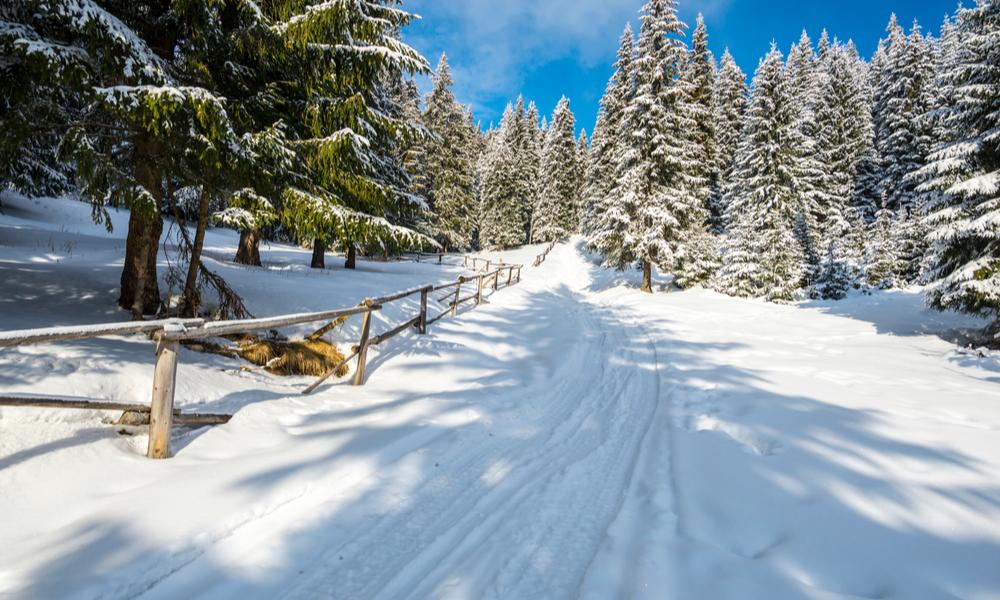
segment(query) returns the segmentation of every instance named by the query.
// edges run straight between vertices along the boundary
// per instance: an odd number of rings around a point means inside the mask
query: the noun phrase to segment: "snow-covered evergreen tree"
[[[575,136],[575,118],[570,108],[569,100],[563,96],[555,110],[545,140],[542,157],[541,180],[541,198],[536,211],[532,235],[532,242],[545,242],[559,239],[576,231],[579,223],[578,212],[580,187],[578,179],[577,152],[577,144]]]
[[[433,88],[426,100],[426,108],[422,122],[430,134],[425,144],[424,157],[424,176],[426,184],[426,197],[429,203],[432,236],[446,249],[465,249],[470,247],[473,227],[472,218],[475,198],[474,179],[475,158],[472,138],[473,134],[468,125],[466,111],[456,100],[451,90],[453,80],[446,56],[443,54],[433,79]]]
[[[875,141],[878,158],[879,178],[877,192],[880,198],[884,198],[889,209],[894,211],[914,209],[917,199],[915,184],[908,175],[924,165],[929,148],[931,132],[925,120],[921,118],[928,110],[931,99],[931,87],[933,71],[933,57],[928,44],[921,34],[918,25],[914,24],[912,33],[907,36],[893,14],[887,29],[888,36],[884,44],[884,55],[878,64],[877,89],[874,109]]]
[[[872,143],[873,130],[864,65],[852,45],[834,44],[826,50],[820,64],[823,72],[819,84],[815,117],[816,150],[824,173],[824,194],[828,201],[843,207],[848,205],[856,185],[858,167]]]
[[[993,0],[979,0],[974,8],[962,10],[959,23],[964,47],[949,70],[949,105],[945,117],[947,135],[934,148],[928,165],[920,171],[922,191],[937,191],[942,193],[928,208],[927,224],[930,228],[932,268],[930,274],[936,282],[929,295],[932,306],[942,309],[955,309],[991,317],[993,321],[989,331],[995,336],[1000,334],[1000,223],[1000,79],[1000,55],[997,51],[1000,34],[1000,4]]]
[[[733,179],[733,171],[738,147],[742,137],[741,130],[749,93],[745,75],[727,49],[723,55],[714,85],[713,96],[713,124],[716,139],[717,177],[713,187],[712,194],[710,222],[713,232],[720,234],[725,230],[725,191],[727,186]]]
[[[542,156],[545,136],[540,126],[540,115],[535,103],[530,101],[525,117],[525,126],[526,137],[521,151],[523,157],[526,182],[525,191],[527,195],[525,202],[526,211],[525,220],[527,227],[525,234],[527,239],[531,240],[531,229],[533,222],[535,208],[541,203],[542,183],[541,177],[542,169]]]
[[[817,294],[827,298],[840,297],[845,276],[853,284],[852,275],[858,267],[844,238],[851,233],[851,225],[847,215],[857,183],[859,166],[865,156],[871,149],[873,132],[864,66],[851,44],[828,43],[820,59],[819,89],[815,109],[815,152],[823,175],[818,181],[821,189],[817,197],[822,198],[825,205],[823,217],[818,219],[817,246],[823,254],[817,282]]]
[[[627,25],[622,35],[614,72],[607,85],[601,104],[591,146],[589,180],[585,199],[584,232],[588,237],[588,244],[603,255],[606,263],[623,270],[633,259],[621,256],[623,245],[622,239],[627,223],[620,211],[613,209],[612,194],[618,183],[616,179],[619,164],[627,139],[622,127],[627,108],[634,92],[633,64],[635,51],[633,33],[631,25]]]
[[[504,249],[522,245],[525,241],[525,212],[524,207],[525,187],[523,155],[520,151],[524,121],[524,115],[509,105],[506,110],[499,130],[492,136],[483,162],[480,243],[483,248],[494,249]]]
[[[577,190],[575,216],[575,224],[574,231],[578,232],[582,231],[582,225],[584,218],[585,203],[584,200],[588,192],[587,186],[589,181],[590,161],[590,143],[585,129],[582,129],[577,141],[577,152],[576,156],[577,180],[578,189]]]
[[[803,273],[803,253],[794,232],[795,222],[801,211],[802,170],[800,156],[804,143],[799,120],[799,107],[784,69],[781,53],[773,46],[758,68],[753,81],[750,103],[742,130],[744,137],[738,153],[727,218],[730,224],[722,268],[718,280],[719,290],[732,295],[763,298],[774,301],[788,301],[794,298],[801,285]]]
[[[696,26],[692,34],[691,45],[683,74],[688,90],[687,104],[693,124],[690,134],[694,145],[692,159],[698,181],[693,191],[706,211],[710,211],[712,189],[719,187],[719,162],[716,146],[716,130],[713,109],[714,84],[716,77],[716,68],[715,59],[708,46],[708,34],[703,16],[699,14],[696,21]]]
[[[689,104],[689,86],[680,76],[688,54],[681,39],[685,26],[677,17],[675,0],[650,0],[642,10],[642,23],[634,66],[636,85],[634,95],[625,113],[623,130],[630,136],[619,163],[617,177],[619,184],[612,196],[614,215],[623,215],[629,226],[620,239],[627,248],[604,255],[614,264],[624,256],[639,262],[643,270],[643,291],[652,292],[652,269],[654,265],[664,272],[673,272],[686,256],[691,233],[704,227],[707,214],[695,191],[703,184],[693,163],[695,152],[690,133],[694,125]],[[613,235],[604,237],[607,241],[614,240]]]
[[[878,289],[890,289],[896,287],[898,282],[897,274],[900,270],[898,247],[898,241],[894,233],[894,212],[888,208],[887,201],[876,214],[875,218],[870,227],[866,252],[866,261],[865,278],[868,285]]]
[[[819,136],[817,117],[820,89],[827,75],[821,67],[807,32],[803,31],[798,42],[789,53],[786,69],[796,114],[796,125],[800,132],[803,145],[797,155],[797,182],[799,187],[797,212],[794,229],[805,259],[804,284],[809,285],[814,283],[819,271],[822,254],[820,235],[821,227],[831,201],[829,174],[819,156],[818,140]]]

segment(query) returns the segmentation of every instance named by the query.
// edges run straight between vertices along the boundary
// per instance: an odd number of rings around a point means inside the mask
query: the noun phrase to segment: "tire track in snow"
[[[616,317],[616,312],[595,302],[581,284],[577,290],[553,292],[563,281],[554,280],[540,290],[561,296],[560,318],[573,323],[556,331],[576,333],[549,346],[565,349],[547,377],[503,393],[517,396],[528,406],[500,416],[512,426],[527,413],[537,413],[532,436],[490,434],[486,424],[477,422],[432,437],[419,451],[401,455],[380,467],[373,490],[390,488],[412,473],[412,460],[419,452],[443,467],[404,492],[397,507],[353,501],[349,510],[331,514],[332,523],[321,525],[328,539],[310,540],[316,552],[288,567],[301,569],[275,592],[291,598],[335,597],[340,598],[457,596],[462,597],[553,597],[579,589],[621,511],[660,404],[655,350],[641,329]],[[311,497],[292,502],[224,537],[213,550],[225,555],[268,542],[269,533],[289,532],[304,504],[322,511],[325,502],[335,502],[338,493],[318,485]],[[173,573],[153,595],[169,591],[171,577],[178,576],[187,588],[205,573],[184,567]],[[218,583],[200,588],[220,596],[240,596],[247,586]],[[307,528],[295,535],[311,535]],[[571,259],[584,261],[576,252]]]

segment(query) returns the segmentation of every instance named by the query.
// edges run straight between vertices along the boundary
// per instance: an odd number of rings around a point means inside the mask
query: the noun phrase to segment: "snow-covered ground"
[[[174,459],[153,462],[143,457],[144,435],[123,436],[105,422],[110,413],[2,408],[0,416],[0,597],[402,598],[1000,598],[1000,360],[959,351],[947,338],[975,320],[925,310],[919,292],[892,292],[840,302],[782,306],[733,299],[704,291],[644,295],[621,283],[633,277],[602,270],[575,242],[559,246],[540,269],[525,268],[523,284],[494,294],[491,303],[435,325],[428,336],[400,335],[373,356],[365,388],[335,383],[306,398],[298,392],[310,380],[243,372],[235,361],[182,351],[177,400],[187,409],[236,413],[228,425],[177,433]],[[124,320],[114,308],[125,218],[112,236],[89,224],[86,205],[5,197],[0,226],[0,329]],[[215,230],[209,236],[210,265],[238,287],[257,316],[352,305],[362,298],[459,276],[459,266],[363,262],[355,273],[330,256],[327,272],[308,270],[309,251],[275,245],[265,250],[265,270],[228,265],[236,236]],[[143,337],[120,338],[0,350],[0,393],[43,393],[148,403],[154,348]],[[375,330],[406,319],[415,305],[388,307]],[[530,263],[539,247],[504,254],[504,260]],[[356,321],[339,334],[347,345],[357,335]]]

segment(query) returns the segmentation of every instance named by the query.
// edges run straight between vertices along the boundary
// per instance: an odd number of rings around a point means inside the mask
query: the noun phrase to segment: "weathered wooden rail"
[[[533,266],[538,267],[545,262],[549,253],[552,251],[557,244],[559,240],[554,240],[549,243],[545,250],[539,255],[535,259]]]
[[[362,317],[359,341],[348,357],[304,390],[304,394],[311,393],[353,359],[358,360],[353,385],[364,385],[368,350],[411,329],[425,335],[430,325],[447,316],[455,316],[462,304],[473,301],[478,305],[485,303],[484,289],[491,286],[493,290],[516,284],[521,281],[521,265],[504,264],[492,272],[460,277],[454,282],[436,286],[425,286],[361,302],[358,306],[318,312],[254,319],[208,322],[201,319],[175,319],[0,332],[0,348],[122,335],[149,334],[157,345],[150,405],[67,399],[0,396],[0,406],[23,406],[101,410],[122,410],[128,413],[148,414],[149,426],[148,458],[160,459],[170,457],[171,428],[175,425],[227,423],[229,415],[182,414],[174,408],[180,344],[185,341],[199,340],[236,334],[244,334],[324,321],[329,322],[319,331],[329,331],[335,323],[355,315]],[[383,333],[372,336],[372,315],[387,305],[418,294],[420,298],[418,315]],[[441,314],[428,318],[428,300],[431,292],[447,291],[441,300],[448,302]],[[475,283],[474,292],[462,297],[463,286]]]

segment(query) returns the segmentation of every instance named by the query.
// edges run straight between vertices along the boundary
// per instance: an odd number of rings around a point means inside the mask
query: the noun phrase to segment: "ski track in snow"
[[[408,492],[404,508],[386,513],[337,515],[335,527],[342,541],[318,540],[315,555],[299,565],[302,575],[279,596],[291,598],[383,598],[453,596],[487,598],[555,597],[580,587],[604,537],[621,508],[643,447],[669,435],[669,427],[652,431],[656,413],[667,408],[669,398],[660,395],[655,350],[642,329],[621,316],[622,311],[599,305],[580,286],[558,292],[566,323],[558,331],[577,331],[575,339],[560,340],[555,346],[571,348],[551,369],[516,391],[519,398],[536,398],[526,419],[534,433],[522,438],[489,436],[478,422],[436,436],[420,448],[444,468]],[[225,554],[263,545],[272,531],[294,521],[303,511],[293,501],[219,539],[213,551]],[[197,561],[191,561],[154,585],[147,598],[170,598],[197,591],[211,591],[222,597],[238,597],[251,590],[214,589],[211,569],[201,575]],[[393,480],[397,465],[383,465],[378,478]],[[461,572],[475,575],[464,582],[452,574]],[[323,492],[315,490],[307,502],[322,505],[315,496]],[[637,343],[644,347],[644,356],[628,347]],[[637,558],[643,550],[636,548],[631,554]]]
[[[297,394],[306,380],[239,372],[228,359],[183,353],[177,394],[182,408],[236,413],[229,425],[177,433],[174,459],[150,462],[141,457],[146,436],[118,437],[97,412],[0,410],[0,597],[27,598],[498,598],[941,599],[998,600],[1000,594],[1000,460],[996,459],[1000,417],[999,356],[976,356],[932,335],[969,324],[956,316],[919,311],[920,295],[909,291],[789,307],[737,300],[702,291],[648,296],[620,284],[632,278],[598,268],[577,241],[557,246],[541,269],[525,269],[522,284],[491,296],[488,304],[435,324],[428,336],[403,335],[373,352],[367,386],[329,385],[307,398]],[[115,320],[113,295],[121,242],[90,226],[85,204],[6,199],[0,222],[0,273],[9,285],[0,300],[24,312],[0,321],[4,329]],[[458,267],[363,262],[357,272],[306,270],[309,251],[276,245],[266,249],[266,269],[251,271],[224,262],[236,240],[233,234],[212,229],[208,237],[213,262],[262,315],[317,310],[457,276]],[[0,353],[0,392],[64,394],[137,402],[148,401],[153,355],[147,339],[118,337],[75,344],[25,347]],[[414,304],[396,303],[375,317],[378,332],[412,315]],[[356,321],[334,334],[339,345],[357,340]],[[529,265],[539,247],[499,256]]]

